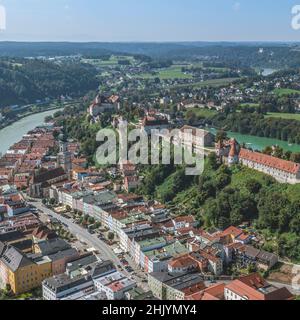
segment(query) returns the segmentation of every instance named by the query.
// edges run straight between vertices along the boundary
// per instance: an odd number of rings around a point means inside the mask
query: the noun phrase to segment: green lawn
[[[273,89],[273,93],[277,94],[277,95],[282,97],[283,96],[287,96],[293,94],[300,94],[300,90],[297,90],[285,88],[279,88],[274,90]]]
[[[246,182],[252,179],[258,180],[261,184],[265,184],[264,180],[265,174],[260,172],[243,166],[238,170],[234,171],[234,173],[232,176],[231,187],[236,188],[240,190],[244,190]]]
[[[291,120],[296,120],[300,121],[300,114],[284,113],[268,113],[266,117],[271,118],[279,118]]]

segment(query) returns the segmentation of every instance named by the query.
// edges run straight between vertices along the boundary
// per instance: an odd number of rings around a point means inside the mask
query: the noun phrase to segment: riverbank
[[[266,147],[270,146],[277,145],[280,147],[285,151],[290,151],[295,153],[300,152],[300,145],[296,144],[290,144],[286,141],[281,140],[277,139],[268,138],[242,134],[235,132],[227,131],[228,136],[232,138],[235,138],[240,144],[244,144],[249,148],[250,148],[254,150],[263,151]],[[211,132],[211,133],[216,134],[218,130],[215,128],[211,128],[207,130]]]
[[[42,111],[28,112],[18,116],[17,117],[16,119],[11,119],[11,120],[6,122],[3,126],[3,124],[0,125],[0,130],[4,129],[9,126],[25,118],[33,115],[42,113],[50,111],[58,111],[62,109],[62,107],[61,106],[57,106],[59,107],[47,108]]]
[[[36,113],[23,118],[0,130],[0,142],[1,140],[0,149],[0,153],[2,154],[6,153],[9,148],[18,141],[22,139],[23,135],[24,135],[31,130],[40,125],[43,125],[45,117],[51,116],[58,111],[63,110],[63,108],[58,108],[50,110],[39,113]]]

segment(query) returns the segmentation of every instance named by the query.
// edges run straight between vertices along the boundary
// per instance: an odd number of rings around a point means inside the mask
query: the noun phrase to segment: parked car
[[[123,259],[121,260],[120,260],[123,265],[126,266],[129,264],[127,260]]]
[[[130,266],[127,266],[125,267],[126,271],[130,273],[134,271]]]

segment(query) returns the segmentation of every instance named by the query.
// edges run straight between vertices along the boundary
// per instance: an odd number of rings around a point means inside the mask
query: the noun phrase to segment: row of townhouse
[[[286,287],[278,288],[264,280],[260,274],[252,274],[224,283],[220,282],[212,286],[206,287],[207,283],[200,273],[180,273],[160,272],[148,273],[148,280],[149,286],[155,297],[162,300],[191,300],[195,301],[206,300],[231,300],[256,301],[279,300],[294,300],[295,298],[291,292]]]
[[[223,265],[234,264],[238,265],[241,268],[245,268],[251,265],[255,266],[259,269],[264,270],[269,270],[278,263],[279,257],[276,255],[254,247],[249,244],[253,240],[253,235],[246,233],[241,229],[232,226],[223,231],[210,234],[202,230],[198,232],[194,235],[195,237],[189,240],[188,245],[190,251],[197,251],[201,249],[210,250],[210,254],[214,251],[219,251],[219,257],[223,260]]]
[[[74,210],[80,211],[84,214],[92,216],[102,223],[102,225],[118,235],[120,242],[120,247],[131,255],[137,265],[144,266],[144,260],[143,252],[149,251],[155,249],[159,249],[165,245],[166,245],[166,240],[160,239],[158,246],[155,242],[152,246],[151,242],[154,237],[158,237],[159,231],[153,229],[151,225],[151,218],[144,213],[139,211],[132,211],[128,212],[123,209],[126,205],[123,200],[117,199],[117,195],[110,191],[94,192],[89,191],[79,192],[78,191],[74,192],[66,189],[59,189],[57,192],[59,202],[69,206]],[[144,202],[140,200],[139,202],[133,202],[133,208],[140,204],[144,206]]]
[[[57,191],[59,202],[69,206],[74,210],[78,210],[95,218],[102,223],[102,225],[118,235],[120,242],[120,247],[124,252],[128,252],[136,264],[145,270],[167,270],[167,262],[172,258],[172,254],[168,253],[170,251],[177,253],[176,248],[178,248],[178,254],[186,251],[185,246],[178,244],[170,244],[165,238],[161,236],[161,230],[158,228],[153,228],[151,218],[156,217],[161,214],[166,215],[165,210],[150,210],[150,215],[140,210],[130,210],[131,207],[136,208],[139,204],[145,209],[143,199],[134,200],[128,205],[121,196],[119,200],[117,195],[107,190],[97,193],[89,191],[79,192],[65,189],[61,189]],[[195,220],[188,216],[186,219],[182,217],[174,218],[172,224],[174,230],[184,227],[188,224],[194,224]]]
[[[129,254],[137,265],[147,272],[161,272],[169,270],[168,262],[173,258],[189,252],[197,252],[204,261],[201,271],[211,273],[218,276],[223,273],[223,266],[233,262],[245,265],[255,262],[260,268],[268,270],[279,260],[276,256],[263,252],[256,252],[249,259],[250,246],[243,247],[251,241],[252,237],[239,228],[231,227],[225,230],[210,234],[202,230],[195,229],[195,219],[191,216],[171,218],[164,209],[150,210],[146,212],[142,210],[133,210],[140,203],[145,208],[143,201],[139,199],[132,207],[121,197],[108,190],[97,192],[92,191],[74,192],[62,188],[58,193],[60,202],[95,218],[111,231],[118,235],[121,249]],[[174,234],[175,238],[167,241],[167,234]],[[180,243],[176,239],[187,242],[183,250]],[[168,253],[174,248],[172,254]]]
[[[89,190],[85,191],[71,190],[64,188],[59,189],[52,185],[51,196],[54,198],[60,203],[73,209],[83,213],[83,214],[91,216],[102,223],[103,226],[109,228],[110,224],[110,216],[108,212],[110,210],[117,208],[115,201],[117,196],[113,192],[106,190],[99,192]]]

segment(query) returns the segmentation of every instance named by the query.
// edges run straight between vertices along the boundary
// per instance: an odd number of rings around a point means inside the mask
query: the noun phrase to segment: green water
[[[265,147],[275,145],[277,145],[285,150],[285,151],[300,152],[300,145],[296,144],[291,145],[288,142],[276,139],[260,137],[248,135],[244,135],[239,133],[233,132],[227,132],[228,136],[234,138],[241,144],[245,143],[246,144],[248,148],[252,148],[253,150],[257,150],[262,151]],[[212,128],[208,130],[213,134],[217,134],[217,130],[213,128]]]

